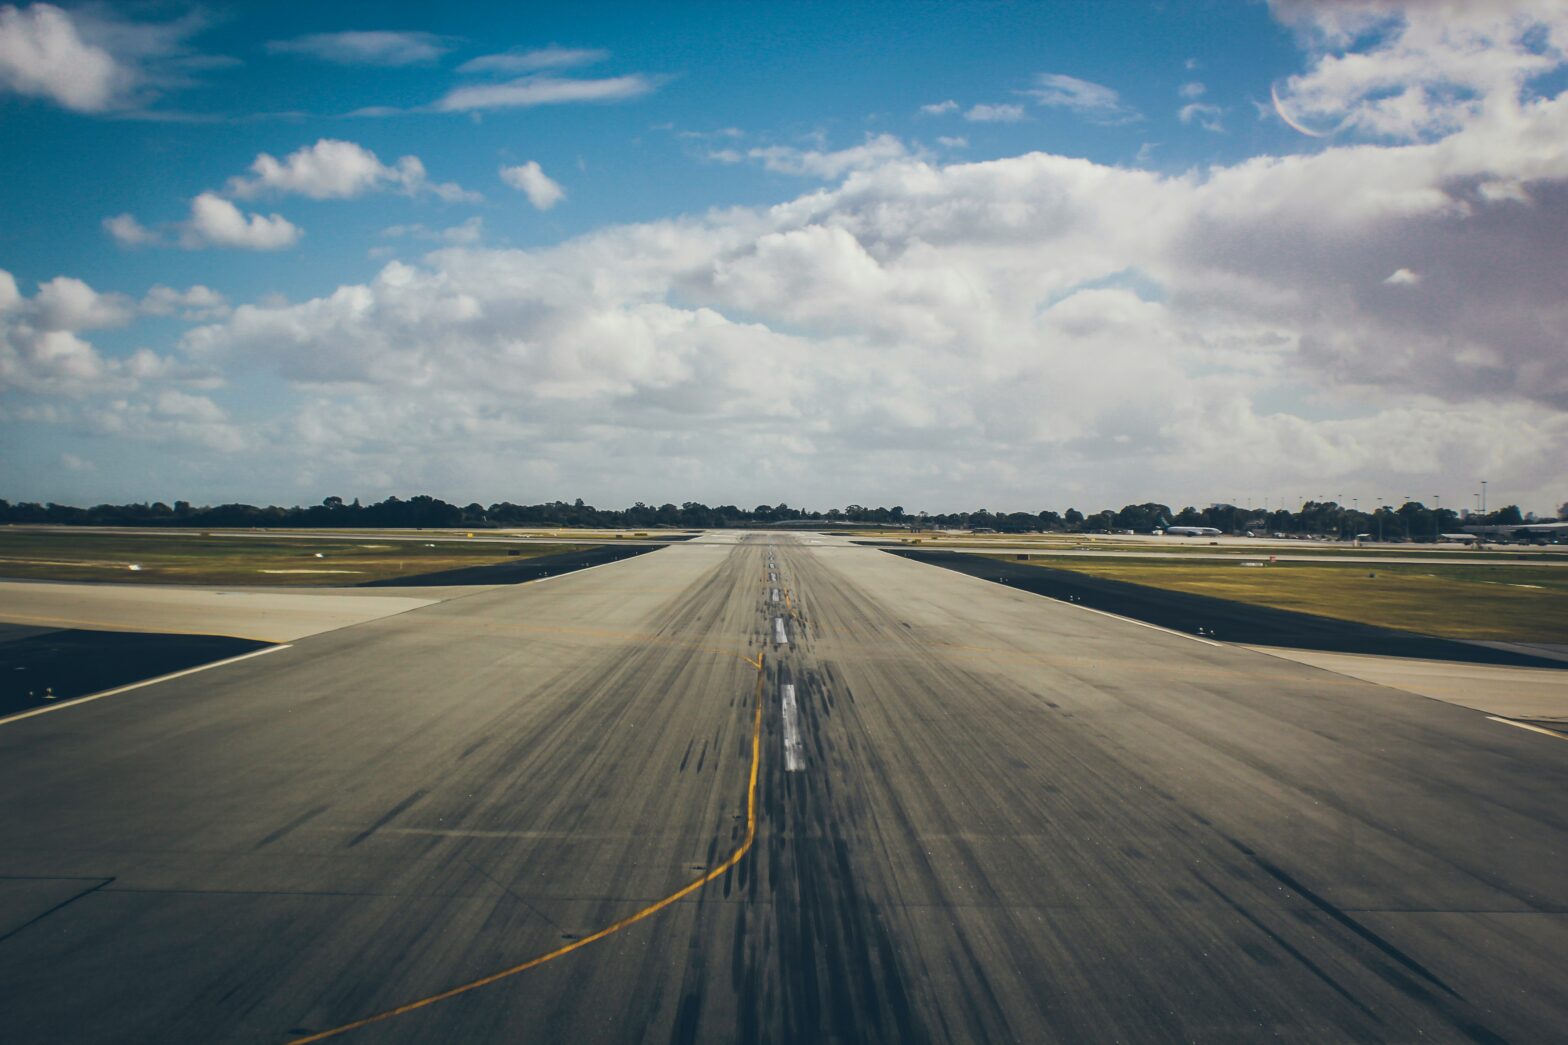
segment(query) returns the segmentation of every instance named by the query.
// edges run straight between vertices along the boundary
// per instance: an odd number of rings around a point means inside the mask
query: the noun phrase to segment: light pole
[[[1441,498],[1440,494],[1434,494],[1434,498],[1435,504],[1433,530],[1434,544],[1438,541],[1439,537],[1441,510]]]

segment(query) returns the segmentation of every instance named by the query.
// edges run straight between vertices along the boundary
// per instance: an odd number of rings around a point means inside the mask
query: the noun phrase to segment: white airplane
[[[1222,535],[1222,531],[1216,528],[1201,526],[1184,526],[1170,525],[1167,520],[1161,519],[1164,535],[1202,537],[1218,536]]]

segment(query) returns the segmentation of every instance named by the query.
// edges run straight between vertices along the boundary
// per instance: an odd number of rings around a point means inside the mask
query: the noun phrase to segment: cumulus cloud
[[[458,67],[458,72],[468,74],[494,73],[512,75],[552,69],[571,68],[603,61],[609,57],[608,52],[600,49],[579,49],[552,46],[540,49],[516,50],[480,56],[467,61]]]
[[[1066,109],[1091,122],[1103,124],[1114,124],[1130,122],[1139,118],[1139,114],[1123,102],[1118,92],[1107,86],[1059,73],[1043,73],[1036,76],[1034,86],[1022,92],[1044,107]]]
[[[374,31],[347,31],[309,34],[286,40],[270,41],[265,46],[270,53],[298,55],[344,65],[367,65],[389,67],[431,64],[453,49],[449,40],[427,32],[378,30]]]
[[[10,6],[0,8],[0,81],[7,89],[20,94],[49,99],[66,108],[82,112],[99,112],[120,104],[135,85],[135,73],[119,63],[107,51],[84,42],[67,12],[48,4],[36,4],[23,10]]]
[[[655,89],[655,83],[649,77],[637,73],[620,76],[594,79],[565,78],[547,74],[523,77],[502,83],[465,85],[452,89],[435,103],[433,109],[442,112],[464,112],[494,109],[537,107],[544,105],[593,102],[602,103],[627,100],[647,94]]]
[[[1558,0],[1525,0],[1504,4],[1435,0],[1429,3],[1393,3],[1386,0],[1349,0],[1333,4],[1277,0],[1271,5],[1279,18],[1295,29],[1309,52],[1309,70],[1275,86],[1275,106],[1282,118],[1298,128],[1319,127],[1397,141],[1414,141],[1445,135],[1479,119],[1506,120],[1522,103],[1521,88],[1568,61],[1568,8]]]
[[[195,284],[182,292],[166,285],[158,284],[150,288],[140,303],[139,308],[143,314],[161,316],[179,315],[187,321],[202,322],[220,319],[228,315],[230,310],[225,296],[203,285]]]
[[[1014,104],[983,104],[975,104],[963,114],[965,119],[972,122],[998,122],[1009,123],[1023,121],[1025,113],[1022,106]]]
[[[156,245],[162,243],[162,237],[157,231],[145,227],[131,214],[126,213],[104,219],[102,225],[115,241],[125,247],[134,247]]]
[[[375,153],[353,142],[323,138],[311,145],[302,147],[281,160],[266,153],[259,154],[251,166],[250,177],[234,177],[227,183],[226,192],[235,198],[250,199],[267,193],[296,194],[319,200],[353,198],[372,191],[387,189],[409,195],[427,192],[447,201],[475,201],[482,198],[454,183],[432,183],[423,164],[416,156],[404,156],[391,166],[382,164]]]
[[[270,366],[303,396],[278,438],[294,452],[347,475],[428,476],[494,490],[496,479],[468,449],[480,438],[537,488],[619,491],[636,475],[709,499],[750,494],[834,503],[849,496],[947,504],[1016,496],[1020,507],[1212,491],[1216,500],[1248,491],[1294,496],[1318,482],[1420,482],[1482,465],[1526,501],[1561,478],[1546,447],[1568,446],[1568,365],[1555,332],[1568,327],[1559,279],[1566,260],[1559,230],[1568,207],[1568,99],[1532,103],[1507,134],[1479,125],[1429,145],[1347,146],[1168,175],[1043,154],[937,167],[894,142],[854,164],[795,149],[767,155],[776,166],[836,182],[775,206],[612,228],[539,250],[446,249],[306,302],[238,306],[228,319],[189,330],[179,349],[192,362]],[[1384,280],[1420,257],[1422,295],[1391,293]],[[1488,197],[1479,186],[1497,183],[1518,191]]]
[[[294,245],[304,233],[281,215],[245,214],[231,201],[208,191],[192,200],[189,220],[181,228],[181,244],[189,249],[213,246],[257,250],[276,250]]]
[[[40,284],[32,297],[24,295],[10,273],[0,269],[0,392],[80,400],[92,395],[123,394],[135,390],[148,378],[195,379],[198,369],[181,366],[144,348],[122,359],[105,356],[81,334],[126,325],[136,317],[138,305],[124,294],[100,292],[76,277],[59,276]]]
[[[524,193],[532,205],[539,210],[548,210],[566,197],[565,189],[544,173],[537,161],[528,161],[520,165],[499,168],[499,176],[507,185]]]
[[[189,55],[183,42],[201,27],[196,15],[166,23],[140,23],[122,20],[100,6],[69,11],[44,2],[24,7],[0,6],[0,90],[45,100],[79,113],[102,113],[133,109],[150,101],[163,90],[188,83],[189,69],[213,62]]]
[[[1264,156],[1170,174],[1042,153],[944,166],[886,134],[843,150],[734,144],[717,158],[820,180],[776,206],[726,208],[697,216],[612,227],[535,250],[488,249],[408,226],[400,234],[439,245],[414,264],[388,262],[375,277],[302,300],[245,303],[183,332],[171,354],[120,363],[96,354],[77,329],[46,330],[41,305],[0,278],[0,384],[92,398],[93,414],[128,418],[139,438],[179,440],[236,456],[254,489],[357,485],[367,493],[428,489],[453,496],[756,499],[1022,508],[1181,499],[1314,495],[1322,489],[1445,488],[1442,476],[1484,474],[1526,506],[1556,506],[1568,433],[1568,365],[1558,332],[1568,327],[1560,274],[1568,268],[1568,99],[1537,77],[1503,76],[1454,121],[1399,138],[1343,121],[1370,97],[1349,93],[1344,108],[1301,111],[1341,135],[1304,155]],[[180,373],[222,373],[262,367],[294,390],[290,405],[240,439],[220,408],[155,395]],[[1322,54],[1380,56],[1408,23],[1401,18],[1338,29],[1280,8]],[[1108,123],[1130,118],[1121,99],[1053,81],[1059,106]],[[79,325],[96,313],[62,284],[56,313]],[[1551,55],[1554,36],[1537,30],[1530,47]]]
[[[959,106],[955,100],[949,99],[940,102],[921,105],[919,112],[925,115],[938,116],[958,111]]]
[[[39,328],[46,331],[82,331],[122,326],[135,316],[135,306],[122,295],[99,293],[79,279],[61,276],[41,284],[32,302],[34,321]]]

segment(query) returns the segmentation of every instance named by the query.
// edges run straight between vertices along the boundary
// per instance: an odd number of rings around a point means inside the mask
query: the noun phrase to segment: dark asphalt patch
[[[1526,667],[1568,668],[1563,662],[1463,642],[1103,578],[1073,572],[953,552],[894,550],[894,554],[1049,597],[1191,634],[1239,644]]]
[[[268,647],[271,643],[233,637],[96,631],[81,629],[47,630],[0,624],[0,717],[206,664]]]
[[[658,550],[660,546],[625,546],[607,545],[585,550],[448,570],[424,574],[365,582],[359,587],[409,587],[519,584],[549,576],[572,572]]]

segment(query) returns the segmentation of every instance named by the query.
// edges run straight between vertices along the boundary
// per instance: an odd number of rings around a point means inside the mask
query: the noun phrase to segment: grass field
[[[1191,563],[1155,560],[1066,558],[1043,555],[1030,557],[1030,564],[1145,585],[1399,629],[1444,638],[1527,642],[1568,643],[1568,571],[1558,567],[1495,566],[1466,562],[1447,564],[1353,564],[1284,562],[1273,565],[1246,566],[1230,562]],[[996,556],[1013,562],[1016,556]]]
[[[577,550],[583,545],[535,543],[507,544],[482,540],[425,542],[365,535],[359,540],[258,535],[122,534],[0,531],[0,577],[19,579],[276,586],[340,586]]]

